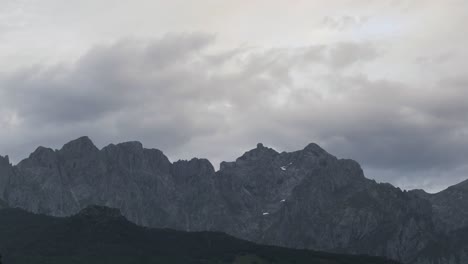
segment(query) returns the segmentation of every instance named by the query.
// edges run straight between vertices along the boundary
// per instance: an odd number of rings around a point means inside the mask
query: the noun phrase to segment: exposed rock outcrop
[[[261,144],[246,153],[233,162],[222,162],[217,173],[207,159],[196,159],[171,163],[161,151],[154,149],[145,149],[140,142],[129,142],[107,146],[100,150],[85,136],[64,145],[62,149],[56,150],[40,147],[16,166],[12,166],[6,158],[0,158],[0,197],[12,207],[20,207],[33,212],[59,216],[73,215],[89,205],[94,204],[118,208],[125,217],[137,224],[151,227],[170,228],[189,231],[222,231],[235,236],[252,241],[295,248],[307,248],[334,252],[385,256],[407,263],[440,263],[425,252],[442,238],[452,241],[452,232],[467,225],[468,213],[465,198],[468,191],[464,184],[450,188],[440,194],[432,195],[419,191],[406,192],[387,184],[380,184],[366,178],[357,162],[345,159],[338,159],[315,144],[310,144],[300,151],[280,153]],[[464,261],[466,244],[454,253]]]

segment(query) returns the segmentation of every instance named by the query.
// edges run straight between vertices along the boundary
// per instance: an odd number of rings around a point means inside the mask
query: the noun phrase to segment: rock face
[[[387,184],[380,184],[366,178],[358,163],[352,160],[338,159],[315,144],[311,144],[296,152],[277,152],[260,144],[233,162],[221,162],[220,170],[216,172],[208,160],[196,159],[171,163],[161,151],[154,149],[146,149],[138,142],[129,142],[108,146],[100,150],[85,136],[64,145],[62,149],[56,150],[40,147],[16,166],[12,166],[6,158],[0,158],[0,198],[6,201],[10,207],[19,207],[33,212],[59,216],[69,216],[90,205],[96,204],[120,209],[124,216],[140,225],[189,231],[222,231],[240,238],[262,243],[297,248],[303,248],[342,253],[365,254],[384,256],[408,263],[468,263],[465,251],[468,247],[468,242],[452,250],[433,257],[431,247],[438,247],[438,241],[464,241],[456,231],[468,225],[468,200],[468,189],[462,184],[435,195],[427,194],[421,191],[406,192]],[[460,262],[436,262],[444,258]]]
[[[426,198],[432,202],[435,216],[435,222],[440,230],[450,232],[468,225],[468,180],[450,187],[445,190],[433,195],[431,195]]]
[[[378,257],[335,254],[313,251],[299,250],[261,245],[232,237],[223,233],[215,232],[187,232],[164,229],[155,229],[138,226],[124,218],[118,210],[102,206],[91,206],[84,209],[75,215],[65,218],[33,214],[17,208],[0,210],[0,251],[4,252],[5,263],[25,264],[40,263],[80,264],[99,263],[128,264],[132,263],[145,264],[163,263],[168,264],[184,264],[188,263],[219,264],[260,263],[264,264],[283,263],[308,264],[312,263],[329,264],[400,264],[394,261]]]
[[[436,230],[439,235],[437,240],[430,243],[425,250],[420,253],[414,263],[446,263],[451,264],[468,263],[468,180],[455,185],[435,194],[429,194],[419,190],[415,192],[417,196],[430,202],[432,206],[432,217]]]

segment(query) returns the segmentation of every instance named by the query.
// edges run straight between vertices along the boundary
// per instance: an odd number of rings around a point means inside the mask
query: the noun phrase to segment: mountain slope
[[[427,199],[432,203],[435,216],[435,221],[439,229],[450,232],[468,225],[468,180],[448,188],[438,193],[428,196]]]
[[[138,142],[129,142],[108,146],[100,150],[86,136],[65,144],[59,151],[40,147],[16,166],[12,166],[6,158],[0,158],[0,198],[6,201],[9,206],[23,208],[29,211],[56,216],[69,216],[92,204],[104,205],[120,209],[125,217],[139,225],[188,231],[221,231],[240,238],[260,243],[295,248],[303,248],[342,253],[378,255],[410,263],[448,231],[442,223],[444,218],[438,211],[431,195],[403,191],[388,184],[380,184],[366,178],[357,162],[350,160],[336,158],[315,144],[310,144],[300,151],[280,153],[260,144],[234,161],[221,163],[220,170],[216,172],[208,160],[196,159],[171,163],[161,151],[154,149],[146,149]],[[463,215],[459,215],[457,228],[464,226]],[[446,203],[450,205],[450,196]]]
[[[391,264],[395,262],[375,257],[361,256],[338,255],[302,250],[297,250],[258,245],[253,243],[237,239],[221,233],[205,232],[191,233],[169,230],[144,228],[129,222],[122,216],[118,210],[97,206],[92,206],[82,210],[79,214],[65,218],[58,218],[28,213],[17,209],[6,209],[0,210],[0,250],[5,254],[5,263],[59,263],[63,264],[74,263],[163,263],[167,264],[176,263],[285,263],[356,264]]]
[[[336,252],[363,253],[386,256],[404,261],[408,261],[432,239],[432,222],[430,218],[430,204],[422,199],[416,199],[389,184],[379,184],[365,178],[359,165],[351,160],[339,160],[314,144],[310,144],[303,150],[291,153],[277,153],[260,145],[239,158],[235,163],[225,164],[219,173],[220,183],[219,188],[229,203],[234,205],[234,216],[239,225],[249,228],[227,229],[228,233],[240,235],[254,241],[297,248],[310,248]]]

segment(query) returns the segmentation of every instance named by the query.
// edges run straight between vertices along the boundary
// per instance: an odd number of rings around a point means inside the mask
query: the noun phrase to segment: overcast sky
[[[59,148],[68,141],[86,134],[99,146],[138,139],[148,148],[161,148],[172,160],[202,157],[210,159],[216,168],[221,160],[233,160],[260,142],[279,151],[300,150],[313,141],[337,157],[354,159],[361,163],[367,177],[390,183],[405,189],[421,188],[434,192],[468,178],[468,33],[468,1],[464,0],[304,0],[287,1],[265,0],[173,0],[169,1],[149,0],[118,1],[112,0],[0,0],[0,155],[8,154],[15,164],[40,145]]]

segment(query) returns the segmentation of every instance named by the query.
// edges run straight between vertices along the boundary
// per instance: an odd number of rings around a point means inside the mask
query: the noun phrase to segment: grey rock
[[[433,206],[435,221],[438,226],[439,230],[452,231],[468,225],[468,180],[450,187],[440,192],[430,196],[426,199],[430,200]]]
[[[162,228],[171,228],[188,231],[221,231],[245,239],[261,243],[298,248],[314,249],[342,253],[365,254],[384,256],[408,263],[468,263],[466,257],[468,243],[455,231],[467,226],[468,212],[465,200],[458,197],[467,197],[468,188],[463,184],[436,195],[431,195],[421,191],[403,191],[388,184],[380,184],[366,178],[359,164],[352,160],[338,159],[315,144],[310,144],[300,151],[280,153],[261,144],[232,162],[222,162],[217,173],[207,159],[180,160],[173,163],[159,150],[143,148],[140,142],[129,142],[109,145],[100,150],[86,136],[65,144],[59,151],[40,147],[16,166],[12,166],[6,158],[0,157],[0,198],[11,207],[20,207],[33,212],[59,216],[73,215],[90,205],[105,206],[119,209],[125,217],[139,225]],[[449,244],[460,242],[456,249],[434,255],[431,247],[438,247],[437,241],[445,241]],[[80,214],[93,214],[92,208]],[[117,211],[108,213],[119,215]]]
[[[8,156],[2,157],[4,156],[0,156],[0,199],[4,199],[3,194],[4,194],[6,189],[10,184],[10,180],[14,173],[13,168],[13,167],[10,163],[9,158]]]

